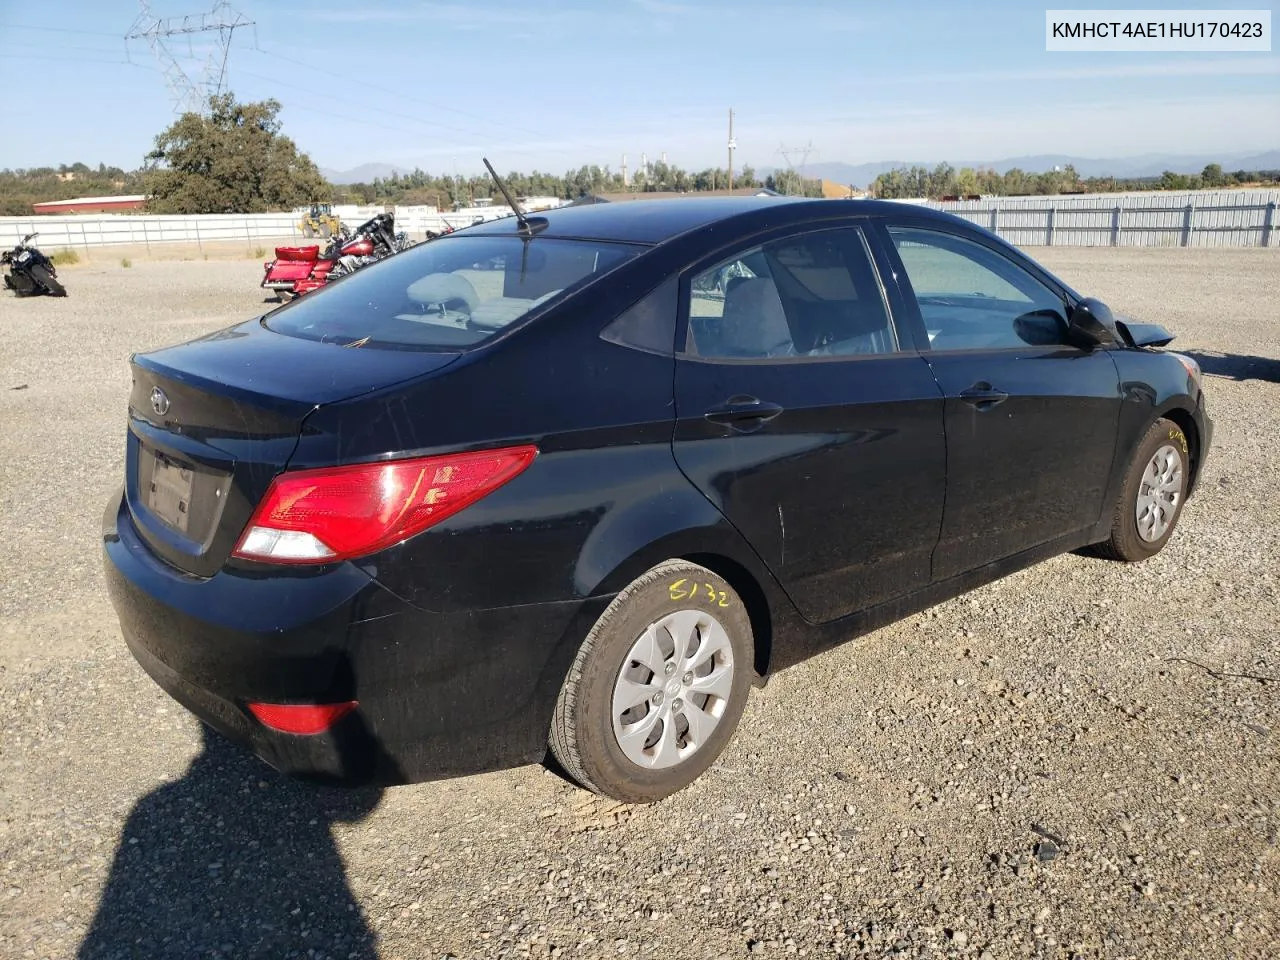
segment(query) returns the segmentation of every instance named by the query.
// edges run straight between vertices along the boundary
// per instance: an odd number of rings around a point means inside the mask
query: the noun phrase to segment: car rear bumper
[[[103,542],[107,586],[125,641],[137,661],[160,686],[196,716],[286,774],[348,784],[413,782],[519,765],[542,760],[556,694],[579,643],[610,598],[440,613],[426,612],[402,600],[350,563],[295,574],[224,570],[207,579],[188,576],[158,559],[138,536],[121,496],[113,497],[104,519]],[[294,736],[265,727],[247,710],[247,703],[331,703],[351,700],[360,704],[323,734]]]

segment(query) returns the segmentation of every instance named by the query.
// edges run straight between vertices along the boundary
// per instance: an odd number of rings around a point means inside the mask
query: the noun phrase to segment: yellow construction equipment
[[[327,203],[313,203],[308,213],[304,214],[300,222],[299,226],[304,236],[310,238],[318,235],[327,238],[337,233],[340,226],[340,219],[332,213],[332,205]]]

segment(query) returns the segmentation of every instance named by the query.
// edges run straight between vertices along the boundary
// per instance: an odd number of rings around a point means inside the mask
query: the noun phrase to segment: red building
[[[115,213],[141,210],[145,206],[146,195],[129,195],[127,196],[91,197],[49,201],[33,204],[34,214],[64,214]]]

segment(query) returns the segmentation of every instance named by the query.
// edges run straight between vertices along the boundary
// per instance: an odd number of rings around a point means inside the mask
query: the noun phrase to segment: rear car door
[[[806,620],[823,623],[927,585],[942,516],[945,460],[942,396],[912,337],[902,337],[890,317],[885,290],[873,263],[870,235],[858,224],[769,235],[695,265],[682,280],[682,322],[686,343],[676,362],[674,454],[682,470],[739,530],[778,579]]]
[[[1112,465],[1121,400],[1117,368],[1107,350],[1085,350],[1068,343],[1065,293],[986,239],[932,223],[889,223],[884,231],[900,289],[928,333],[927,361],[946,397],[947,475],[946,509],[933,564],[934,580],[941,580],[1082,530],[1098,522]]]

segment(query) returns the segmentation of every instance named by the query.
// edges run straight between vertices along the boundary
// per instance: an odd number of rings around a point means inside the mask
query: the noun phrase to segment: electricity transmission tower
[[[125,38],[126,42],[137,39],[145,40],[159,63],[177,113],[205,111],[210,97],[222,93],[225,87],[228,55],[234,31],[239,28],[253,25],[253,21],[231,8],[227,0],[218,0],[208,13],[169,18],[157,18],[151,13],[150,0],[139,0],[140,12]],[[189,60],[197,60],[190,41],[198,35],[213,35],[205,42],[211,42],[198,72],[189,72],[174,54],[169,44],[177,38],[187,38]]]
[[[803,194],[804,173],[808,159],[815,149],[810,140],[804,147],[790,147],[780,144],[779,151],[791,174],[796,174],[796,167],[793,157],[800,156],[800,167],[798,184],[801,194]],[[786,193],[790,195],[793,187],[797,182],[795,177],[790,177],[788,181]]]

